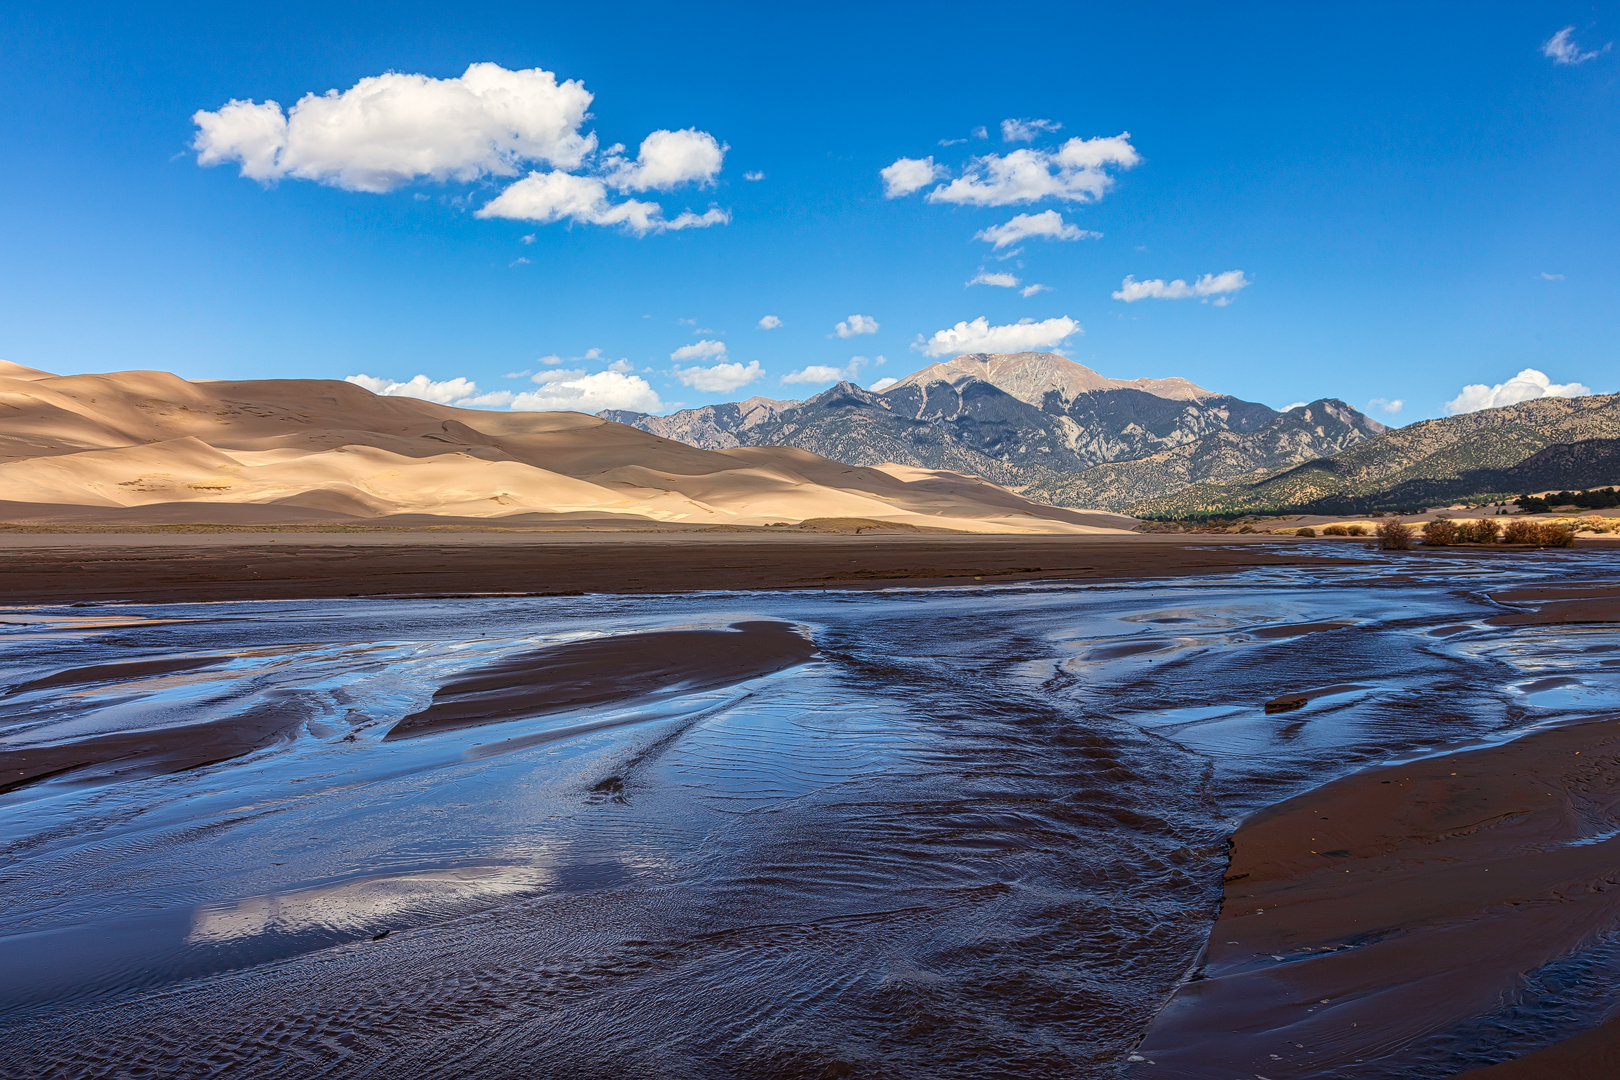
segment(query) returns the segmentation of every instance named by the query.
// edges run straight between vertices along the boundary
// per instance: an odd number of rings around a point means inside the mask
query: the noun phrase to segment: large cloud
[[[1593,392],[1581,383],[1553,384],[1544,372],[1534,369],[1524,369],[1507,382],[1490,386],[1483,384],[1466,385],[1458,396],[1444,405],[1445,415],[1457,415],[1510,405],[1529,400],[1550,397],[1570,398],[1589,395]]]
[[[474,63],[458,78],[436,79],[424,75],[392,73],[364,78],[347,91],[306,95],[284,114],[279,103],[234,100],[217,110],[194,113],[197,132],[192,144],[203,166],[240,162],[242,175],[268,183],[287,178],[307,179],[352,191],[387,192],[419,179],[468,182],[487,176],[514,177],[536,162],[550,165],[550,171],[533,169],[477,212],[479,217],[619,226],[636,235],[730,223],[729,213],[717,208],[667,217],[657,203],[632,199],[614,204],[607,192],[669,191],[686,184],[712,185],[723,164],[726,147],[708,133],[694,129],[654,131],[643,140],[635,160],[626,159],[619,144],[596,156],[597,135],[580,133],[593,97],[577,80],[562,81],[540,68],[512,72],[492,63]]]
[[[503,390],[480,395],[475,383],[463,377],[440,381],[432,380],[420,373],[404,383],[376,377],[362,373],[345,377],[345,381],[362,387],[378,395],[408,397],[457,407],[482,407],[506,405],[513,396]]]
[[[1020,149],[1001,155],[987,155],[971,159],[962,176],[929,192],[928,202],[989,206],[1000,206],[1034,202],[1049,198],[1082,203],[1098,200],[1114,182],[1110,169],[1132,168],[1142,160],[1129,141],[1129,132],[1114,137],[1072,138],[1056,150]],[[908,160],[903,158],[888,168],[895,169]]]
[[[199,130],[192,144],[203,166],[238,160],[243,176],[267,182],[291,176],[358,191],[386,192],[418,178],[467,181],[486,175],[516,176],[521,162],[542,161],[563,169],[577,168],[595,145],[595,136],[579,134],[593,96],[576,79],[559,83],[555,75],[540,68],[511,71],[492,63],[474,63],[458,78],[436,79],[420,74],[391,73],[363,78],[350,90],[305,95],[283,116],[279,103],[233,100],[217,111],[199,111],[192,117]]]
[[[1066,241],[1100,238],[1102,234],[1081,229],[1073,224],[1065,223],[1057,210],[1047,210],[1037,214],[1018,214],[1004,224],[988,227],[975,234],[975,238],[992,243],[997,250],[1030,238]]]
[[[579,370],[554,370],[534,375],[533,380],[541,385],[539,389],[515,395],[510,403],[512,411],[578,411],[592,414],[605,409],[618,409],[653,413],[664,406],[657,392],[641,377],[611,370],[588,374]]]
[[[1114,299],[1130,303],[1146,299],[1175,299],[1220,297],[1215,302],[1217,306],[1223,306],[1230,301],[1230,295],[1252,284],[1240,269],[1216,274],[1206,274],[1190,284],[1182,279],[1167,281],[1160,279],[1137,281],[1129,274],[1122,282],[1121,289],[1111,294]]]
[[[920,335],[911,348],[931,357],[950,356],[972,353],[1011,353],[1051,349],[1075,334],[1084,333],[1079,323],[1065,316],[1037,322],[1032,319],[1025,319],[1013,324],[991,326],[982,315],[971,322],[959,322],[954,327],[938,331],[925,342]]]

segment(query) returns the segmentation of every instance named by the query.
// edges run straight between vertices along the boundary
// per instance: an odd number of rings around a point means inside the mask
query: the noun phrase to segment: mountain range
[[[1054,353],[970,354],[927,367],[878,392],[843,382],[802,402],[758,398],[656,416],[620,410],[598,415],[698,447],[717,450],[746,445],[793,446],[848,464],[875,465],[887,462],[974,474],[1055,505],[1117,510],[1200,483],[1296,465],[1339,452],[1387,429],[1339,400],[1325,399],[1283,411],[1202,388],[1182,378],[1114,380]]]
[[[1410,425],[1365,441],[1332,456],[1281,469],[1264,469],[1225,483],[1202,483],[1137,503],[1132,511],[1146,517],[1188,517],[1281,512],[1340,514],[1382,510],[1413,510],[1463,499],[1506,498],[1535,491],[1602,487],[1620,481],[1620,394],[1546,398]]]

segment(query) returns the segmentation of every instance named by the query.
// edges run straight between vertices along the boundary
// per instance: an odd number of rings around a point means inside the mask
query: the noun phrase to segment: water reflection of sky
[[[94,1004],[189,985],[203,1012],[241,989],[234,974],[399,940],[529,956],[541,948],[518,927],[564,925],[571,898],[594,897],[588,929],[551,930],[544,949],[600,939],[615,957],[641,949],[650,915],[683,957],[714,932],[752,934],[749,950],[710,953],[679,993],[703,1017],[770,989],[781,1013],[725,1037],[759,1048],[806,1023],[844,1041],[879,1037],[877,995],[922,994],[965,1024],[1006,1024],[1020,997],[1082,979],[1093,1003],[1042,1021],[1043,1045],[1076,1076],[1130,1041],[1196,952],[1223,864],[1221,838],[1242,814],[1360,765],[1608,710],[1620,703],[1620,657],[1610,627],[1490,627],[1490,590],[1612,568],[1614,560],[1589,554],[1365,561],[1360,546],[1322,545],[1345,565],[1262,569],[1210,580],[873,592],[220,604],[10,612],[0,616],[0,682],[13,686],[74,668],[192,654],[225,659],[193,671],[41,689],[0,697],[0,750],[206,722],[273,700],[299,709],[297,737],[232,761],[124,783],[87,783],[70,773],[0,795],[0,852],[7,864],[7,902],[0,914],[0,1013],[48,1025]],[[585,637],[773,618],[807,626],[822,654],[808,665],[719,690],[385,742],[382,735],[451,677],[512,653]],[[981,978],[983,941],[998,941],[1031,980],[999,1002]],[[668,994],[628,1008],[652,1045],[661,1035]],[[1286,712],[1266,713],[1268,699],[1345,684]],[[828,927],[867,918],[859,945]],[[816,924],[816,934],[764,929]]]

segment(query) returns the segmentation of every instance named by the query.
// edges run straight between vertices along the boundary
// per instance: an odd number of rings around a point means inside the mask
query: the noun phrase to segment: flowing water
[[[1215,913],[1230,832],[1246,813],[1363,765],[1620,708],[1620,654],[1610,627],[1489,627],[1493,588],[1616,574],[1620,560],[1592,551],[1404,560],[1350,548],[1341,566],[1260,570],[1214,579],[1071,586],[627,597],[370,600],[10,609],[0,621],[0,750],[13,764],[70,741],[121,739],[119,757],[12,786],[0,800],[0,1076],[752,1077],[1114,1077],[1159,1008],[1194,966]],[[566,708],[538,707],[498,723],[384,738],[445,686],[540,649],[617,637],[628,682],[685,631],[754,632],[783,622],[818,650],[808,662]],[[1590,980],[1614,977],[1616,942],[1597,942],[1540,982],[1534,1008],[1516,999],[1466,1032],[1444,1032],[1356,1075],[1444,1077],[1497,1045],[1536,1045],[1595,1021],[1607,1005]],[[187,753],[225,731],[272,715],[281,734],[253,752]],[[1315,689],[1303,708],[1267,714],[1266,700]]]

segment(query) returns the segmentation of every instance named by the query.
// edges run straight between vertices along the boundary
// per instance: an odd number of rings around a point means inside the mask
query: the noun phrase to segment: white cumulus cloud
[[[1031,142],[1044,132],[1054,132],[1063,128],[1061,123],[1044,119],[1005,119],[1000,124],[1003,142]]]
[[[1375,408],[1387,414],[1398,414],[1404,406],[1404,401],[1400,399],[1387,399],[1379,397],[1369,400],[1369,408]]]
[[[554,74],[539,68],[511,71],[492,63],[473,63],[460,77],[445,79],[394,72],[363,78],[348,90],[305,95],[284,115],[279,103],[232,100],[217,111],[199,110],[192,118],[198,129],[192,144],[203,166],[240,161],[242,175],[267,183],[290,176],[357,191],[385,192],[417,179],[470,181],[486,175],[515,176],[522,161],[542,161],[563,169],[577,168],[595,145],[595,136],[579,134],[593,96],[576,80],[559,82]]]
[[[1589,395],[1593,392],[1581,383],[1555,384],[1542,371],[1526,368],[1505,383],[1489,386],[1482,384],[1471,384],[1464,387],[1459,395],[1444,405],[1445,415],[1457,415],[1510,405],[1529,400],[1550,397],[1570,398]]]
[[[239,162],[242,175],[268,184],[286,178],[306,179],[353,191],[383,193],[417,180],[470,182],[485,177],[522,177],[477,212],[477,217],[622,226],[635,235],[729,224],[730,213],[714,207],[700,214],[689,209],[669,219],[657,203],[631,199],[614,204],[606,193],[610,187],[622,193],[671,190],[682,185],[710,186],[721,169],[727,147],[710,134],[694,129],[654,131],[643,140],[635,160],[624,158],[621,144],[596,157],[597,135],[581,132],[593,95],[577,80],[562,81],[542,68],[512,71],[491,63],[473,63],[460,77],[445,79],[394,72],[363,78],[348,90],[306,95],[285,113],[276,101],[232,100],[217,110],[197,111],[192,145],[202,166]],[[548,171],[528,167],[538,162],[551,166]]]
[[[758,329],[768,330],[777,328],[783,325],[782,320],[774,315],[766,315],[760,319],[757,325]]]
[[[1018,149],[1003,155],[990,154],[971,159],[962,176],[932,190],[926,198],[929,202],[987,206],[1000,206],[1039,201],[1048,198],[1084,203],[1099,200],[1115,182],[1109,169],[1128,169],[1142,160],[1129,141],[1129,132],[1113,137],[1071,138],[1056,150]],[[909,190],[916,190],[928,182],[924,181]]]
[[[1046,291],[1051,291],[1051,287],[1043,284],[1034,283],[1025,287],[1021,290],[1021,294],[1025,299]]]
[[[715,357],[724,357],[727,352],[727,346],[723,341],[705,339],[686,346],[679,347],[670,354],[670,359],[676,362]]]
[[[875,392],[881,392],[901,381],[895,378],[886,376],[872,383],[869,389]]]
[[[408,397],[446,405],[458,403],[478,396],[478,389],[475,383],[463,377],[440,381],[431,380],[425,374],[419,374],[407,381],[402,382],[374,377],[364,373],[345,377],[345,381],[362,387],[378,395]]]
[[[622,192],[668,191],[688,183],[711,184],[721,169],[726,148],[710,134],[693,129],[654,131],[642,141],[636,161],[628,161],[618,153],[608,153],[603,162],[607,182]]]
[[[1012,274],[1001,272],[988,272],[981,268],[978,274],[965,284],[969,286],[978,285],[987,285],[1006,288],[1015,288],[1020,284],[1019,279]]]
[[[619,409],[642,412],[653,412],[663,407],[657,392],[642,377],[612,370],[588,374],[580,370],[555,370],[537,374],[533,380],[541,385],[538,389],[515,395],[509,403],[513,411],[574,411],[593,413],[606,409]]]
[[[938,331],[925,342],[920,334],[911,348],[931,357],[950,356],[972,353],[1012,353],[1051,349],[1075,334],[1084,333],[1079,323],[1065,316],[1037,322],[1027,318],[1013,324],[991,326],[982,315],[971,322],[959,322],[954,327]]]
[[[758,361],[751,361],[746,366],[739,362],[720,363],[709,367],[675,368],[675,375],[682,384],[704,392],[730,392],[759,379],[764,373]]]
[[[1072,224],[1064,222],[1060,213],[1055,210],[1047,210],[1037,214],[1020,213],[1004,224],[986,228],[975,234],[975,238],[990,242],[998,249],[1032,238],[1066,241],[1101,238],[1101,233],[1083,230]]]
[[[865,334],[875,334],[880,330],[880,324],[876,319],[869,316],[856,314],[849,316],[848,321],[841,321],[836,324],[834,331],[838,337],[846,339]]]
[[[1609,51],[1613,43],[1607,44],[1600,50],[1584,51],[1572,38],[1575,26],[1567,26],[1560,30],[1544,43],[1541,50],[1544,55],[1560,65],[1579,65]]]
[[[924,159],[901,158],[879,171],[884,184],[884,197],[892,199],[910,194],[947,175],[948,171],[944,166],[936,164],[931,156]]]
[[[1232,294],[1252,284],[1240,269],[1217,274],[1206,274],[1190,284],[1182,279],[1167,281],[1160,279],[1138,281],[1128,275],[1122,282],[1121,289],[1111,294],[1114,299],[1130,303],[1145,299],[1175,299],[1220,297],[1215,304],[1223,307]]]

